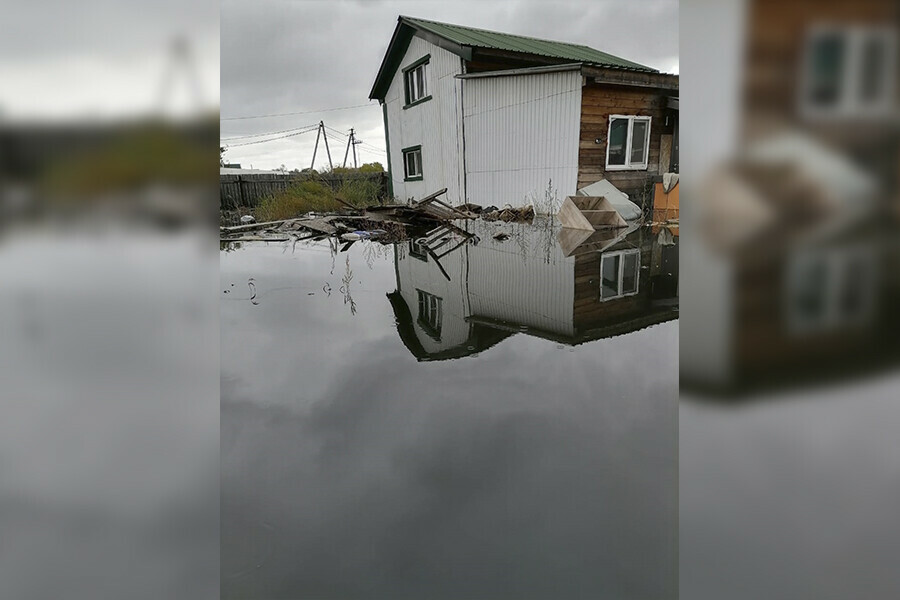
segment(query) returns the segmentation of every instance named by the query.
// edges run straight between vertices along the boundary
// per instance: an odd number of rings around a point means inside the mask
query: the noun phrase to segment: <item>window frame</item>
[[[419,181],[423,180],[424,170],[422,156],[422,145],[416,145],[411,147],[403,148],[401,151],[403,161],[404,181]],[[419,169],[419,173],[415,175],[409,175],[407,159],[407,155],[418,151],[419,156],[418,165]]]
[[[788,332],[796,336],[831,333],[850,327],[861,327],[871,322],[876,309],[878,278],[878,252],[868,244],[853,244],[823,249],[811,248],[798,252],[790,257],[785,273],[782,300],[782,309]],[[821,284],[820,314],[812,316],[803,313],[797,302],[802,290],[802,277],[813,266],[821,266],[826,278]],[[863,278],[859,287],[860,301],[854,313],[846,313],[840,305],[843,293],[847,291],[848,269],[855,263],[866,263],[867,267],[862,270]]]
[[[430,53],[408,65],[402,69],[404,96],[404,104],[403,109],[407,109],[432,99],[429,89],[428,66],[430,63]],[[417,72],[420,67],[422,71],[421,79],[423,83],[423,88],[424,96],[412,100],[414,88],[410,84],[411,77]]]
[[[600,271],[598,297],[601,302],[619,299],[639,294],[640,287],[641,253],[639,249],[625,249],[617,251],[604,253],[600,255]],[[603,296],[603,264],[605,260],[614,258],[619,256],[619,261],[617,279],[617,294],[613,296]],[[624,277],[625,261],[624,257],[630,255],[635,255],[635,283],[634,290],[629,292],[624,292]]]
[[[417,296],[417,322],[428,335],[437,341],[440,341],[442,328],[443,306],[442,298],[418,288],[416,288]],[[423,305],[427,308],[424,315],[422,309]]]
[[[427,247],[424,243],[426,238],[417,238],[415,239],[410,239],[408,251],[411,257],[424,262],[428,262]]]
[[[605,170],[610,171],[647,170],[650,164],[649,157],[650,144],[652,124],[652,117],[645,115],[628,115],[614,114],[609,116],[606,143],[606,151]],[[620,119],[623,120],[628,120],[625,155],[626,160],[624,165],[610,165],[610,138],[613,122]],[[635,121],[647,122],[647,133],[644,146],[644,162],[633,164],[631,160],[633,137],[633,129]]]
[[[801,115],[808,119],[823,119],[846,118],[861,119],[890,117],[897,105],[897,98],[898,38],[897,33],[892,28],[881,25],[858,25],[818,24],[808,29],[805,35],[799,68],[797,99]],[[841,36],[845,44],[844,67],[839,86],[839,99],[834,105],[826,106],[818,105],[809,98],[815,81],[812,70],[815,46],[821,38],[832,35]],[[884,43],[886,53],[881,75],[885,78],[881,97],[871,101],[863,100],[863,84],[861,77],[864,57],[863,52],[866,43],[877,39]]]

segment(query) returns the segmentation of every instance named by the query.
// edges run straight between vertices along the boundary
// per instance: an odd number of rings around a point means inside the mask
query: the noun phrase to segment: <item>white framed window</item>
[[[403,69],[406,107],[429,99],[428,88],[427,74],[430,55],[425,56]]]
[[[788,329],[793,335],[827,331],[849,326],[858,326],[869,322],[873,316],[875,297],[877,252],[870,246],[859,246],[800,252],[791,258],[786,271],[786,281],[784,298]]]
[[[600,300],[604,301],[637,294],[639,286],[640,251],[636,249],[606,253],[600,256]]]
[[[806,37],[799,88],[801,113],[808,118],[825,117],[883,117],[891,115],[896,105],[896,77],[898,52],[897,33],[893,28],[885,26],[866,26],[820,25],[810,29]]]
[[[413,146],[402,150],[404,166],[404,177],[405,181],[421,180],[423,178],[421,146]]]
[[[428,334],[435,338],[439,339],[441,334],[442,314],[442,299],[432,294],[417,289],[418,309],[418,322]]]
[[[651,117],[645,116],[611,115],[609,119],[609,129],[607,139],[606,170],[640,170],[647,169],[649,161],[649,150]]]

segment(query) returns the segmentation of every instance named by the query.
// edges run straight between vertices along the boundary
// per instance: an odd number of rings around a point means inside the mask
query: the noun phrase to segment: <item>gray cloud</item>
[[[376,2],[224,2],[221,11],[221,96],[223,117],[307,111],[364,104],[400,14],[526,35],[580,43],[668,71],[678,68],[677,1],[667,0],[572,2],[415,2],[387,0]],[[222,137],[282,130],[322,121],[343,132],[354,126],[366,142],[384,149],[382,114],[376,102],[372,106],[342,111],[245,120],[227,120],[222,122]],[[257,168],[271,168],[284,164],[289,168],[310,166],[315,133],[266,143],[234,148],[225,156],[232,161]],[[384,154],[362,151],[363,161],[384,160]]]

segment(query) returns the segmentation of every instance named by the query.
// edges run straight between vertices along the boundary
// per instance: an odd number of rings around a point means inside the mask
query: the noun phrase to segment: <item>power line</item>
[[[251,142],[246,142],[239,144],[233,144],[228,146],[228,148],[239,147],[249,145],[264,143],[281,139],[292,137],[313,131],[314,130],[319,130],[318,126],[315,126],[312,128],[282,136],[267,139],[263,140],[259,140]]]
[[[286,116],[309,114],[329,112],[343,110],[372,106],[376,106],[370,103],[368,104],[317,110],[269,114],[229,117],[221,117],[219,121],[251,119]]]
[[[242,139],[272,135],[297,131],[304,129],[316,127],[315,123],[309,125],[283,130],[263,133],[246,135],[242,136],[235,136],[223,138],[220,138],[221,141],[226,141],[231,140]]]
[[[386,154],[385,151],[372,145],[362,141],[354,137],[355,143],[360,144],[366,149],[374,152],[378,152],[382,154]],[[327,129],[337,135],[344,137],[345,139],[350,137],[349,135],[341,132],[330,127],[331,126],[326,126]]]

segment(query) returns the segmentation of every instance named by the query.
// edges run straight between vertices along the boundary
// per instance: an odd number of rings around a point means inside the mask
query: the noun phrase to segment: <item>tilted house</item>
[[[585,46],[488,31],[400,16],[369,97],[380,101],[383,110],[393,196],[403,200],[420,198],[446,186],[450,202],[521,206],[542,199],[550,184],[560,199],[604,177],[637,200],[654,177],[671,170],[677,162],[677,77]]]

